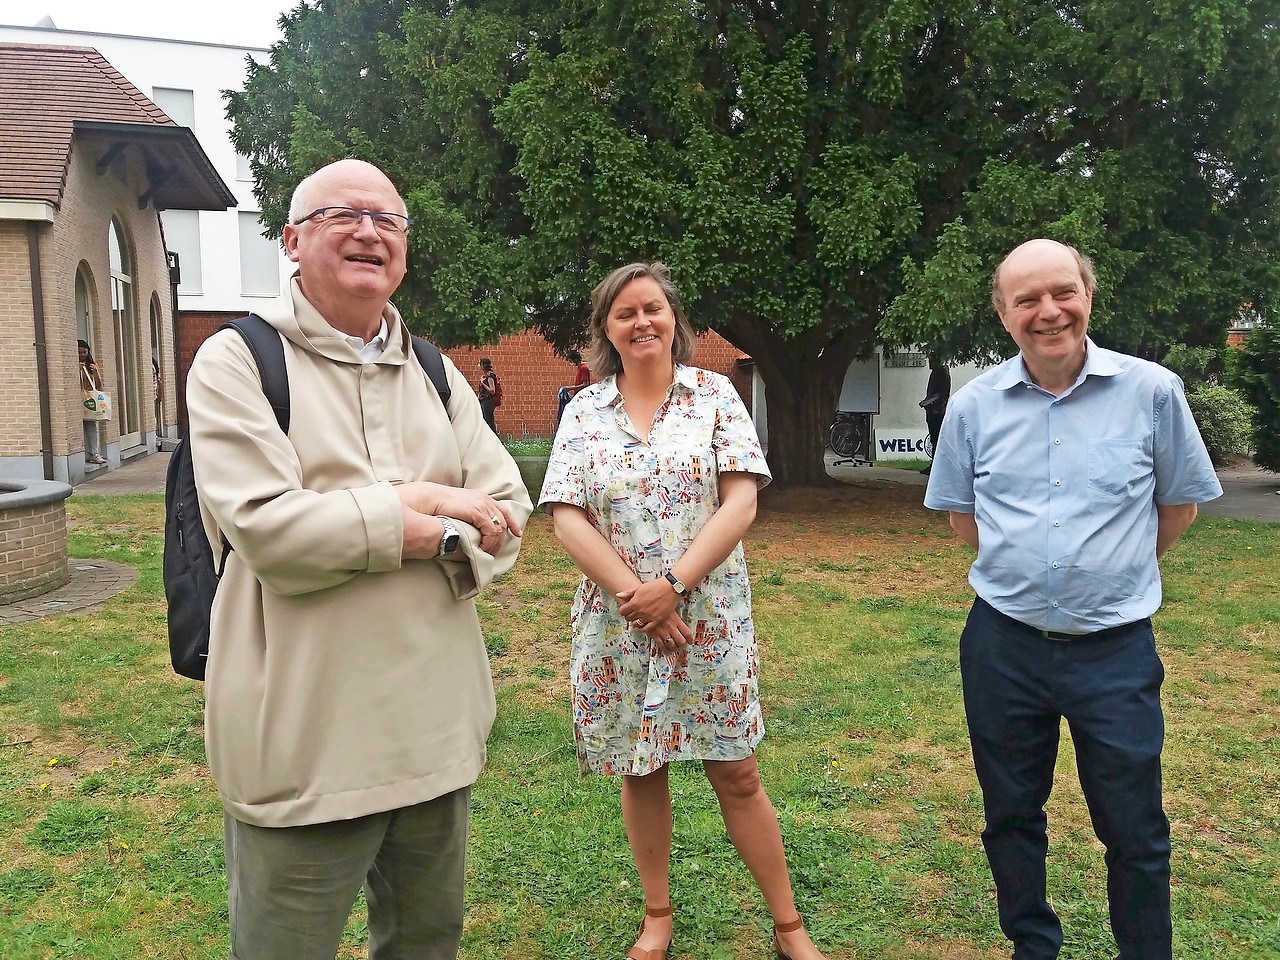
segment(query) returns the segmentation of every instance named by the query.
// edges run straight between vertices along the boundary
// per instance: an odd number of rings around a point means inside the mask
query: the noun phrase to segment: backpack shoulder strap
[[[431,381],[447,411],[451,395],[451,391],[441,353],[436,345],[414,334],[411,338],[413,350],[421,366]]]
[[[278,331],[261,317],[255,314],[226,322],[221,326],[236,330],[245,341],[257,365],[262,383],[263,392],[274,411],[277,421],[283,432],[288,433],[291,414],[288,378],[282,339]]]
[[[245,341],[258,367],[262,383],[263,392],[274,411],[281,429],[288,434],[291,416],[289,388],[283,343],[279,332],[260,316],[251,314],[228,322],[222,326],[235,329]],[[440,350],[435,344],[415,335],[411,338],[413,349],[419,363],[431,381],[447,410],[452,395]]]

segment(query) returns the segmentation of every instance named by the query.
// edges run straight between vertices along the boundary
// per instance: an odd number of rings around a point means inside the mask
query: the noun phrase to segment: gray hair
[[[672,356],[676,363],[686,363],[693,358],[696,343],[695,335],[684,311],[679,294],[670,277],[669,269],[663,261],[636,262],[616,269],[594,288],[591,295],[591,313],[588,323],[588,344],[583,352],[584,358],[594,376],[599,379],[622,372],[621,357],[607,336],[606,329],[609,311],[624,287],[635,279],[650,278],[657,283],[671,307],[675,320]]]

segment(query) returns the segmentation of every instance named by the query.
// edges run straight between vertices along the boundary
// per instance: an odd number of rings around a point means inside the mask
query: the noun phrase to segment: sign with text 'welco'
[[[919,430],[888,430],[875,430],[875,447],[873,457],[878,460],[909,459],[922,459],[927,457],[925,446],[927,432]]]

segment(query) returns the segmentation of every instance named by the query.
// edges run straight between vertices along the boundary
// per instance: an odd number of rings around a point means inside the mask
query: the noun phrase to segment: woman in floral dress
[[[539,500],[553,516],[556,535],[584,574],[572,609],[573,641],[570,671],[577,752],[582,771],[622,776],[622,815],[646,900],[646,914],[629,960],[663,960],[672,937],[669,868],[673,821],[667,766],[672,760],[700,760],[717,795],[730,839],[757,881],[774,918],[774,948],[787,960],[821,959],[795,910],[776,813],[761,784],[753,750],[765,734],[757,692],[758,662],[742,538],[755,516],[757,489],[771,478],[752,423],[732,384],[721,375],[688,366],[695,340],[665,265],[637,263],[616,270],[593,290],[587,361],[600,381],[582,390],[565,411]]]

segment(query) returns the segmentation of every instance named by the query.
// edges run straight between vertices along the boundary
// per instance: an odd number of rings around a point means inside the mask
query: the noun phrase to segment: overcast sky
[[[59,29],[201,41],[251,47],[268,47],[280,37],[276,22],[280,14],[297,6],[299,0],[0,0],[0,25],[33,26],[48,15]]]

